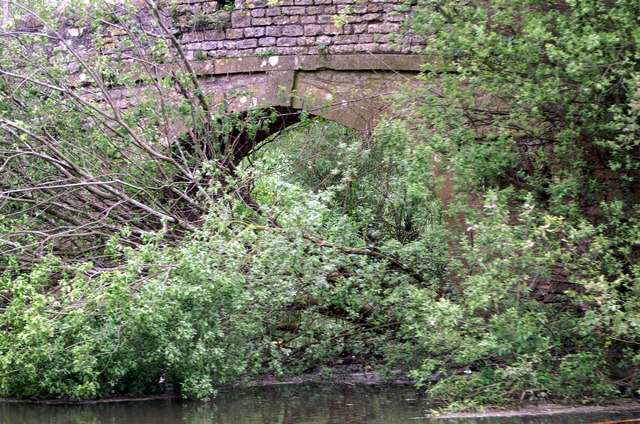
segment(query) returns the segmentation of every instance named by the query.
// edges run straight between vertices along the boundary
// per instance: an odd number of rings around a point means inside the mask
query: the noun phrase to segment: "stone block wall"
[[[404,0],[236,0],[234,7],[221,7],[216,1],[198,0],[179,0],[164,10],[190,59],[199,59],[255,55],[284,55],[382,53],[412,53],[423,45],[421,40],[403,33],[402,25],[407,16],[403,9]]]
[[[402,25],[408,16],[405,5],[406,0],[237,0],[232,4],[223,4],[234,0],[166,0],[161,9],[166,24],[183,46],[188,59],[202,60],[206,59],[251,56],[298,55],[385,54],[410,54],[421,50],[425,41],[407,33]],[[115,56],[124,61],[131,50],[124,41],[130,36],[116,24],[105,24],[102,29],[102,47],[98,47],[100,54]],[[59,34],[68,40],[69,45],[75,48],[81,47],[88,51],[95,48],[91,40],[95,31],[90,24],[77,19],[68,18]],[[155,32],[152,14],[142,2],[134,0],[134,4],[139,3],[134,12],[134,20],[145,29]],[[41,28],[40,22],[27,15],[17,26],[20,30],[37,31]],[[120,12],[115,5],[115,14],[132,13],[123,8]],[[144,49],[147,44],[143,42],[139,45]]]

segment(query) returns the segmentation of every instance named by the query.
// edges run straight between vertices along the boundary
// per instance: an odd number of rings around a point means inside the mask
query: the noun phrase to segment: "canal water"
[[[447,420],[430,418],[428,405],[423,402],[416,391],[408,387],[381,387],[334,385],[289,385],[221,391],[215,399],[208,403],[170,399],[148,401],[107,403],[76,405],[56,405],[25,403],[0,403],[0,423],[5,424],[366,424],[413,424],[417,423],[440,424],[542,424],[590,423],[640,418],[640,412],[566,415],[506,418],[492,418]]]

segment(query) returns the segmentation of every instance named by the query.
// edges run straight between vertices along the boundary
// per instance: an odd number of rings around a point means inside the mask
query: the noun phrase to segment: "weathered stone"
[[[292,6],[288,7],[282,7],[282,13],[285,15],[290,15],[288,16],[295,15],[302,15],[306,13],[305,11],[305,7],[297,6]]]
[[[303,27],[304,26],[298,25],[286,25],[282,27],[282,34],[285,36],[301,36],[304,34]]]
[[[355,46],[351,44],[346,44],[344,45],[334,45],[329,47],[329,53],[340,54],[351,53],[355,52]]]
[[[366,24],[357,24],[353,25],[353,33],[358,34],[366,33],[368,28],[368,25]]]
[[[370,43],[374,42],[374,38],[373,34],[361,34],[359,35],[358,36],[358,43]]]
[[[322,14],[317,16],[317,22],[321,24],[333,23],[334,19],[334,15],[328,15]]]
[[[237,47],[237,40],[225,40],[220,42],[220,48],[227,50],[234,49]]]
[[[301,37],[299,38],[298,39],[298,45],[305,46],[315,46],[316,44],[316,37]]]
[[[282,47],[296,46],[297,44],[297,39],[294,37],[282,37],[277,40],[276,45]]]
[[[219,6],[217,2],[215,1],[209,1],[201,4],[202,11],[206,12],[207,13],[212,13],[218,10]]]
[[[206,31],[204,32],[205,40],[210,41],[218,41],[224,39],[226,35],[225,31],[222,29],[214,29],[216,30],[212,30]]]
[[[243,39],[237,41],[236,48],[243,49],[248,49],[255,48],[259,45],[256,39]]]
[[[206,51],[209,51],[214,50],[218,48],[219,43],[215,41],[206,41],[208,42],[203,42],[201,48]]]
[[[381,34],[392,33],[400,33],[400,26],[398,23],[394,23],[384,22],[386,23],[374,24],[370,24],[368,28],[368,33],[377,33]]]
[[[400,23],[405,21],[406,17],[404,14],[394,13],[389,13],[391,14],[386,14],[383,19],[387,22],[398,22]]]
[[[244,28],[244,36],[247,37],[261,37],[265,35],[265,27],[252,27],[248,28]]]
[[[356,44],[359,42],[358,37],[358,35],[344,35],[340,37],[336,37],[334,44]]]
[[[226,29],[225,34],[226,32],[226,38],[229,39],[238,39],[243,38],[243,29],[231,28],[230,29]]]
[[[355,52],[372,52],[376,51],[378,47],[378,43],[373,43],[359,42],[355,47]]]
[[[255,26],[262,26],[271,25],[272,23],[272,18],[268,17],[263,17],[261,18],[252,18],[252,25]]]
[[[342,27],[338,27],[332,24],[330,25],[325,25],[323,29],[323,33],[326,34],[336,35],[341,34],[343,33],[343,29]]]
[[[269,26],[268,28],[267,26],[265,32],[267,36],[278,37],[282,35],[282,27],[280,26]]]
[[[236,0],[236,11],[221,11],[216,0],[180,0],[182,9],[197,12],[224,14],[229,20],[224,28],[213,28],[202,31],[188,30],[188,18],[183,25],[183,31],[179,39],[189,56],[196,59],[202,56],[221,57],[239,54],[243,56],[268,53],[280,56],[314,54],[326,58],[334,54],[342,56],[358,52],[362,54],[390,54],[397,52],[409,55],[424,48],[425,40],[413,35],[402,35],[402,23],[408,14],[397,10],[406,0]],[[120,34],[118,29],[112,28],[105,35],[106,53],[116,60],[124,60],[119,39],[127,34]],[[85,35],[82,28],[69,27],[64,29],[63,34],[74,45],[81,45]]]
[[[282,11],[281,7],[270,7],[266,9],[265,8],[266,16],[270,17],[281,16],[283,12]]]
[[[273,53],[273,49],[270,47],[257,47],[254,51],[255,54],[259,55],[263,55],[269,53]],[[274,43],[275,45],[275,40]]]
[[[320,35],[324,33],[324,26],[322,25],[305,25],[304,28],[304,34],[305,36],[309,36]]]
[[[294,46],[290,47],[284,47],[282,50],[282,54],[291,55],[297,55],[302,54],[306,51],[306,47],[299,47]]]
[[[261,46],[267,46],[265,47],[271,46],[275,46],[276,44],[276,38],[274,37],[263,37],[259,39],[258,40],[258,45]]]
[[[298,16],[286,16],[282,15],[284,16],[276,16],[272,18],[272,24],[274,25],[281,26],[290,24],[294,23],[298,20]]]
[[[240,11],[236,10],[231,13],[231,23],[232,27],[236,28],[241,27],[247,27],[251,26],[251,18],[250,16],[245,14]]]
[[[333,37],[326,35],[321,35],[316,38],[316,42],[319,44],[323,44],[323,45],[327,46],[331,44],[333,40]]]

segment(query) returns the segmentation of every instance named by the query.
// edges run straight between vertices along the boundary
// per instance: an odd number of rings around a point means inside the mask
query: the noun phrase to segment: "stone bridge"
[[[160,8],[163,23],[178,41],[197,76],[204,92],[217,100],[230,102],[231,109],[252,108],[274,106],[287,111],[306,111],[361,131],[369,131],[384,111],[385,104],[380,97],[397,91],[412,80],[421,69],[422,57],[415,53],[424,45],[420,39],[403,33],[402,23],[411,11],[405,10],[404,0],[237,0],[232,4],[225,0],[173,0]],[[122,41],[131,35],[116,25],[106,26],[102,39],[102,53],[122,60]],[[62,33],[71,46],[80,47],[87,42],[90,31],[80,26],[68,26]],[[120,108],[126,108],[136,101],[135,89],[113,87],[112,92]],[[151,22],[153,18],[148,6],[143,5],[134,16],[140,22]],[[230,99],[228,92],[243,93]]]

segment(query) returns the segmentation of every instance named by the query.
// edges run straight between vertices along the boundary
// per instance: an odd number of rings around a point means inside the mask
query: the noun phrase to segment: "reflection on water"
[[[154,401],[80,405],[80,406],[13,403],[0,404],[0,423],[13,424],[365,424],[435,423],[446,424],[537,424],[594,423],[600,421],[639,418],[638,412],[625,414],[567,415],[549,417],[481,419],[439,420],[426,417],[428,409],[413,389],[406,387],[362,387],[330,385],[296,385],[241,389],[235,389],[223,392],[209,404],[167,399]]]

